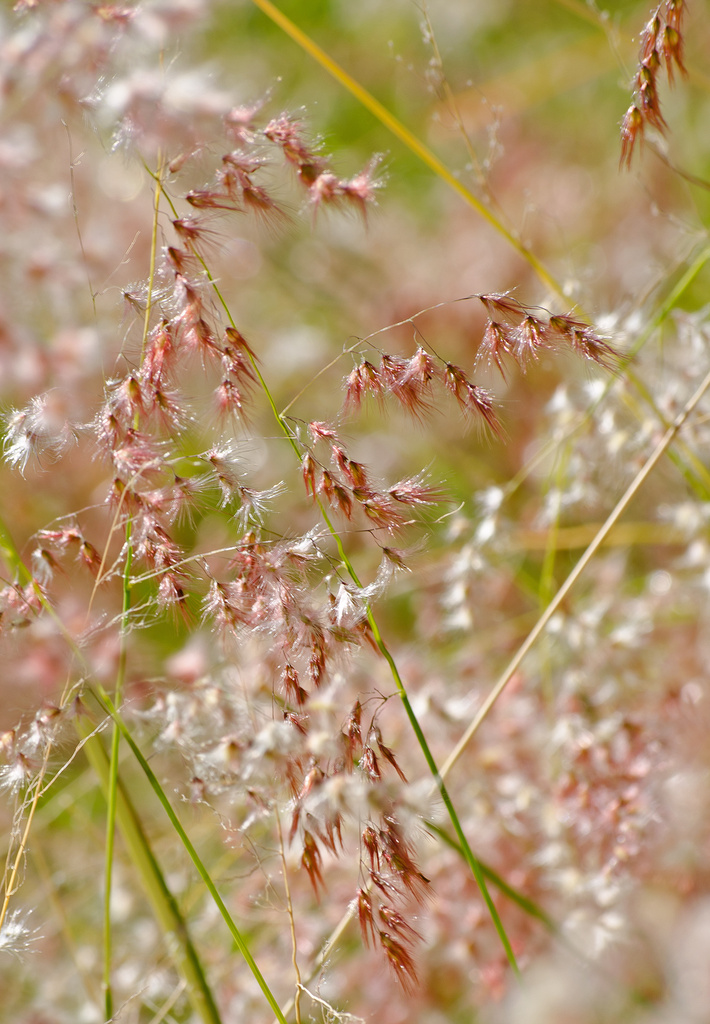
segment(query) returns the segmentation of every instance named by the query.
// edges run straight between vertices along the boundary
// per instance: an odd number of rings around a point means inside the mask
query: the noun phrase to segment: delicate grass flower
[[[584,119],[562,94],[554,96],[555,130],[498,95],[518,37],[559,72],[573,53],[546,14],[489,23],[460,6],[442,51],[456,55],[467,38],[486,55],[473,89],[447,80],[434,18],[421,26],[430,65],[390,90],[351,79],[364,34],[376,54],[381,23],[363,8],[336,65],[329,53],[327,16],[313,39],[268,3],[227,10],[210,0],[162,0],[141,5],[19,2],[2,23],[0,386],[4,410],[0,531],[1,783],[7,828],[0,951],[24,955],[42,932],[42,971],[0,957],[0,982],[8,1018],[117,1019],[343,1021],[386,1013],[399,1020],[579,1020],[703,1017],[704,853],[710,845],[707,654],[708,527],[708,312],[701,307],[708,257],[693,195],[701,172],[666,153],[638,189],[598,142],[611,127],[603,88],[590,81]],[[687,74],[697,123],[708,105],[696,87],[706,25],[695,4],[664,0],[645,19],[621,143],[625,166],[642,140],[688,120],[681,104],[665,110],[662,77]],[[320,107],[288,113],[290,82],[270,82],[269,59],[296,42],[396,138],[388,186],[336,88],[322,126],[341,151],[332,157],[311,130]],[[600,67],[610,26],[588,4],[573,59],[591,44]],[[516,71],[526,97],[537,94],[538,64]],[[218,66],[228,52],[232,87],[223,90]],[[432,125],[414,115],[422,85]],[[292,34],[289,41],[267,28],[266,15]]]

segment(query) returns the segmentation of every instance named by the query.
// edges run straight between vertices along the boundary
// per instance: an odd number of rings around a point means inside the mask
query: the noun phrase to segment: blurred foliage
[[[210,264],[279,404],[298,423],[339,420],[345,377],[360,354],[384,349],[409,356],[420,341],[496,390],[505,436],[484,438],[442,403],[413,419],[373,404],[337,424],[350,454],[389,482],[424,469],[448,496],[400,541],[416,573],[397,575],[377,611],[433,733],[438,758],[446,758],[472,714],[647,455],[664,417],[675,416],[698,372],[707,328],[690,314],[707,306],[710,271],[706,264],[679,298],[684,313],[664,325],[635,364],[658,408],[651,408],[629,378],[610,388],[598,419],[585,415],[610,381],[587,363],[546,351],[526,372],[515,366],[505,379],[476,362],[485,316],[476,293],[512,291],[519,300],[564,313],[576,307],[628,346],[706,245],[710,213],[709,18],[700,0],[688,4],[687,78],[661,86],[668,136],[647,141],[627,171],[619,171],[619,136],[647,5],[634,0],[605,4],[576,0],[432,0],[425,9],[409,0],[281,0],[280,8],[443,159],[549,267],[566,298],[551,295],[518,253],[248,0],[220,0],[165,44],[165,65],[181,69],[205,61],[210,71],[193,86],[225,88],[235,106],[263,100],[265,119],[284,111],[300,114],[344,178],[383,153],[383,188],[365,223],[347,212],[309,208],[284,167],[267,171],[286,215],[272,224],[241,216],[219,222]],[[562,920],[579,912],[577,936],[606,944],[604,914],[637,868],[639,880],[664,869],[664,858],[700,857],[702,815],[687,814],[687,852],[666,849],[654,829],[666,779],[688,733],[688,793],[708,754],[681,689],[706,675],[703,566],[707,500],[702,480],[687,488],[686,451],[660,465],[629,517],[555,621],[457,775],[457,793],[477,848]],[[69,164],[59,91],[45,90],[54,133],[29,161],[30,213],[48,236],[27,258],[28,293],[13,278],[23,260],[24,225],[3,237],[4,305],[22,343],[1,350],[8,372],[1,397],[7,408],[67,380],[83,422],[79,442],[55,471],[51,457],[22,478],[2,465],[3,513],[29,559],[33,531],[79,507],[89,532],[104,529],[103,504],[111,469],[86,457],[86,426],[100,404],[105,379],[130,367],[141,319],[120,313],[121,292],[146,275],[152,183],[130,186],[131,170],[103,131],[86,132],[79,103],[66,117],[75,144],[77,224],[65,200]],[[153,755],[243,919],[287,997],[286,936],[271,822],[226,786],[207,810],[189,793],[191,761],[175,739],[192,726],[191,663],[176,666],[190,637],[198,640],[198,670],[216,681],[204,700],[225,707],[213,741],[199,733],[199,758],[219,763],[249,713],[258,727],[276,717],[274,650],[260,654],[261,633],[220,660],[195,592],[177,617],[162,613],[129,633],[128,684],[139,730],[160,737]],[[44,948],[67,948],[97,1005],[99,902],[83,876],[99,875],[104,803],[78,756],[38,810],[48,863],[28,861],[35,893],[49,892],[56,919]],[[472,1021],[472,993],[491,1004],[502,994],[502,970],[471,879],[463,882],[450,852],[433,846],[425,851],[438,898],[428,917],[420,1020]],[[262,531],[267,540],[308,531],[314,520],[291,454],[260,394],[241,430],[243,463],[256,485],[291,484]],[[77,670],[55,636],[35,644],[7,630],[4,726],[56,695]],[[174,837],[155,819],[145,780],[130,768],[126,775],[185,908],[194,910],[201,947],[227,993],[233,968]],[[174,986],[156,932],[119,856],[116,938],[129,991],[141,957],[165,974],[155,1010]],[[236,542],[237,530],[214,485],[204,504],[174,527],[182,551],[201,552]],[[352,897],[353,878],[337,874],[334,900],[316,908],[295,856],[294,883],[308,950],[314,952]],[[96,672],[110,687],[117,669],[120,575],[109,586],[94,650]],[[353,1000],[392,989],[358,960],[361,947],[346,936],[331,977]],[[94,581],[82,565],[58,582],[65,617],[80,636]],[[391,693],[392,681],[366,649],[361,663],[334,676],[349,695]],[[181,457],[204,450],[227,428],[214,416],[199,414],[181,436]],[[343,537],[366,582],[375,579],[382,551],[344,521]],[[638,849],[607,868],[604,815],[617,815]],[[189,188],[210,181],[227,141],[214,137],[185,170]],[[410,774],[419,756],[391,701],[384,715]],[[675,861],[664,882],[680,903],[703,878]],[[5,1012],[16,1019],[38,985],[26,975]],[[185,402],[205,408],[211,387],[191,371]],[[153,579],[132,588],[137,625],[154,594]],[[703,417],[687,442],[700,465],[708,463]],[[95,262],[95,310],[84,278],[83,239]],[[341,714],[331,693],[314,701],[314,717]],[[64,971],[56,1003],[73,1006],[72,973]],[[663,998],[641,970],[638,1001]],[[14,196],[0,193],[0,212],[12,222]],[[520,928],[534,956],[547,940]],[[619,1003],[635,1003],[635,967]],[[83,355],[79,330],[92,327],[97,334]],[[246,839],[241,814],[258,822]],[[23,98],[5,114],[21,121]],[[317,586],[337,586],[336,570]]]

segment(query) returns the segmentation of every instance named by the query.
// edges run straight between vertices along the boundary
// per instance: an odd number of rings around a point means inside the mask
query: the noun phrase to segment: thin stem
[[[442,161],[378,100],[336,62],[292,21],[268,0],[251,0],[263,12],[342,85],[418,158],[454,190],[512,246],[515,250],[532,268],[541,280],[550,290],[566,300],[564,289],[538,258],[467,187],[451,173]]]
[[[72,209],[73,217],[89,291],[92,303],[94,318],[97,318],[96,293],[93,287],[89,267],[89,262],[85,249],[82,235],[76,198],[75,176],[74,172],[76,164],[73,154],[72,138],[68,124],[62,119],[62,124],[67,134],[69,153],[69,169]]]
[[[470,869],[481,891],[512,968],[517,973],[517,963],[502,923],[488,892],[484,878],[466,838],[459,819],[412,706],[395,661],[381,634],[369,601],[365,606],[367,619],[377,646],[389,667],[402,703],[428,766],[432,774],[460,842]],[[300,463],[301,453],[297,440],[283,415],[279,411],[255,357],[249,352],[250,363],[278,425]],[[319,511],[337,547],[341,560],[352,580],[358,588],[362,588],[362,584],[354,567],[344,548],[341,538],[322,502],[317,500]],[[236,329],[236,324],[226,301],[204,258],[197,253],[198,259],[231,326]],[[164,193],[172,210],[177,213],[170,197]]]
[[[302,987],[302,980],[298,963],[298,947],[295,920],[288,876],[288,868],[285,855],[285,850],[278,806],[275,806],[275,813],[279,842],[279,847],[285,896],[292,943],[292,962],[296,981],[295,992],[293,999],[293,1006],[296,1020],[296,1024],[301,1024],[300,1000]]]
[[[118,764],[120,741],[120,733],[114,728],[111,741],[109,784],[107,794],[106,837],[104,859],[103,954],[103,976],[104,1010],[106,1019],[110,1020],[113,1015],[113,998],[111,980],[112,946],[112,929],[111,906],[117,794],[116,775],[113,767]]]
[[[147,340],[150,328],[150,321],[153,304],[153,292],[155,277],[159,214],[160,198],[163,193],[162,182],[164,167],[164,156],[159,152],[156,172],[153,176],[157,183],[154,194],[153,220],[151,238],[150,265],[141,349],[141,363],[143,362]]]
[[[273,1012],[281,1024],[287,1023],[270,988],[260,971],[246,941],[237,927],[218,891],[214,882],[186,832],[166,795],[164,790],[116,709],[110,697],[98,684],[92,691],[96,699],[105,712],[109,714],[129,746],[163,808],[175,833],[180,840],[197,870],[228,928],[240,953],[246,962]]]
[[[5,875],[3,901],[0,910],[0,930],[2,930],[12,897],[15,893],[19,874],[25,859],[27,844],[42,788],[42,782],[48,766],[49,752],[52,747],[48,745],[38,774],[34,782],[33,793],[23,831],[14,857],[9,875]]]
[[[222,1023],[196,951],[190,940],[186,924],[168,887],[121,781],[117,777],[116,792],[116,819],[133,862],[143,882],[157,920],[167,939],[170,952],[185,983],[193,1006],[206,1024]],[[161,786],[119,715],[108,694],[100,686],[94,695],[106,713],[110,715],[121,734],[127,742],[168,816],[176,833],[190,856],[227,925],[237,946],[263,991],[280,1024],[287,1023],[208,873],[171,806]],[[24,563],[4,522],[0,518],[0,552],[19,577],[33,583],[43,607],[55,620],[71,650],[85,667],[83,654],[44,596]],[[77,724],[90,763],[108,794],[110,766],[106,753],[97,736]],[[10,885],[6,887],[5,899],[0,914],[0,928],[5,916],[21,861],[18,854]],[[30,814],[32,818],[39,796],[48,790],[38,784]],[[27,821],[21,848],[26,845],[31,821]],[[42,781],[44,770],[38,781]]]
[[[103,981],[105,1012],[107,1020],[113,1016],[113,1000],[111,982],[112,933],[111,903],[113,868],[120,745],[120,731],[114,726],[112,735],[107,796],[104,903],[104,974]],[[126,640],[131,599],[130,573],[132,561],[131,524],[130,519],[126,526],[126,540],[127,550],[123,578],[123,589],[119,657],[115,688],[115,703],[119,707],[122,700],[126,674],[127,652]]]
[[[104,876],[104,965],[103,980],[105,1016],[108,1020],[113,1016],[113,998],[111,982],[112,934],[111,901],[120,749],[120,733],[114,724],[112,736],[107,794],[107,813]],[[120,647],[114,697],[115,705],[121,707],[126,674],[128,621],[131,605],[132,523],[129,515],[125,528],[125,561],[123,575]],[[153,213],[147,294],[141,345],[141,365],[144,360],[152,310],[156,267],[157,246],[162,176],[164,161],[160,152],[155,177],[157,182],[154,192]],[[110,539],[109,535],[101,563],[103,568]],[[114,523],[118,516],[123,498],[122,494]],[[136,410],[134,426],[138,428],[138,414]],[[98,574],[94,592],[99,580]]]
[[[185,921],[160,869],[135,810],[125,789],[119,780],[116,786],[116,818],[133,863],[139,874],[156,918],[166,939],[170,953],[181,976],[186,984],[188,996],[194,1010],[204,1024],[222,1024],[221,1018]],[[81,726],[84,738],[84,749],[91,765],[107,797],[110,783],[110,762],[98,736],[90,734]],[[124,737],[128,731],[120,727]],[[114,715],[114,723],[118,722],[118,716]]]
[[[630,363],[649,340],[653,334],[668,318],[683,294],[710,260],[710,247],[706,247],[699,254],[691,265],[668,294],[656,313],[639,334],[631,348],[625,356],[626,364]],[[506,497],[510,497],[541,462],[545,461],[549,456],[562,442],[567,441],[580,431],[608,396],[617,382],[612,378],[605,387],[602,393],[585,411],[578,421],[561,437],[555,437],[541,448],[518,472],[505,487]],[[669,425],[656,410],[664,429]]]
[[[439,96],[447,106],[466,148],[472,166],[475,171],[479,186],[483,189],[492,207],[498,205],[490,189],[485,173],[464,123],[459,107],[447,77],[444,72],[443,61],[435,33],[425,2],[420,9],[422,16],[426,40],[431,49],[433,56],[429,66],[437,71],[440,88]]]
[[[643,466],[636,475],[571,572],[541,616],[496,683],[467,729],[446,760],[441,770],[442,779],[447,776],[533,646],[545,630],[550,621],[632,500],[664,454],[688,418],[710,387],[710,371],[659,442]]]

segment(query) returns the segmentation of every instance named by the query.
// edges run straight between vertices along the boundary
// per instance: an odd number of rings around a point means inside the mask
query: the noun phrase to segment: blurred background
[[[647,4],[571,0],[281,1],[280,9],[412,131],[546,269],[547,278],[250,1],[155,0],[140,6],[26,1],[0,13],[0,401],[7,416],[47,389],[73,427],[76,443],[0,471],[0,515],[28,563],[37,530],[78,521],[100,550],[108,525],[104,501],[111,474],[93,451],[89,426],[102,401],[104,380],[120,376],[137,356],[142,285],[149,267],[153,171],[159,150],[176,163],[175,196],[210,182],[228,146],[221,118],[230,108],[260,104],[265,121],[285,111],[301,117],[341,177],[353,176],[378,153],[382,188],[365,221],[349,212],[309,208],[285,166],[264,171],[285,215],[278,220],[216,219],[209,263],[243,333],[257,353],[277,403],[299,420],[338,421],[353,354],[383,350],[409,357],[420,341],[493,390],[505,436],[487,439],[464,425],[453,403],[433,408],[422,422],[372,406],[339,424],[351,455],[391,482],[424,469],[450,500],[402,539],[413,574],[397,574],[378,611],[440,759],[445,758],[507,662],[706,369],[710,152],[707,4],[688,3],[684,35],[688,76],[660,86],[667,136],[650,133],[627,170],[620,170],[619,124],[628,107]],[[642,493],[456,770],[456,796],[483,859],[551,913],[577,951],[573,957],[517,905],[506,919],[531,979],[524,998],[508,991],[504,961],[472,883],[462,880],[455,854],[423,837],[424,869],[437,893],[422,919],[421,993],[409,999],[375,959],[366,962],[354,933],[322,985],[330,1000],[366,1018],[387,1006],[390,1021],[546,1020],[700,1021],[708,928],[707,639],[708,540],[707,415],[706,407]],[[39,860],[28,865],[26,890],[52,971],[40,980],[34,953],[19,973],[0,1019],[35,1023],[99,1019],[72,979],[96,976],[96,896],[81,887],[101,843],[101,798],[78,763],[37,824]],[[514,366],[505,378],[476,362],[486,316],[476,294],[509,291],[522,303],[590,319],[625,353],[645,342],[629,373],[615,380],[573,356],[547,353],[524,373]],[[42,701],[54,701],[77,669],[53,623],[33,616],[5,595],[0,672],[0,729],[31,722]],[[158,686],[180,693],[215,654],[195,597],[187,620],[159,617],[134,633],[128,689],[141,708]],[[86,640],[93,672],[109,686],[116,674],[121,580],[95,596],[93,574],[80,562],[56,572],[51,591],[67,629]],[[189,807],[192,823],[230,880],[248,878],[234,895],[271,970],[282,970],[286,953],[273,937],[282,921],[230,822],[217,843],[213,818]],[[307,531],[313,520],[293,466],[262,402],[238,433],[254,486],[289,485],[268,524],[275,535]],[[148,991],[139,1008],[126,996],[125,1019],[148,1020],[175,983],[164,959],[141,977],[157,936],[128,880],[118,894],[125,992]],[[212,940],[210,911],[201,910],[196,925],[231,1019],[266,1019],[248,985],[230,981],[232,958]],[[333,904],[318,909],[302,884],[304,949],[313,954],[352,896],[353,878],[333,867]],[[232,528],[216,504],[177,527],[184,549],[198,552],[231,542]],[[386,720],[410,781],[424,775],[400,715],[388,709]],[[392,688],[374,657],[346,670],[345,689]],[[202,452],[224,428],[209,412],[197,414],[185,445]],[[199,900],[169,836],[157,837],[186,903]],[[380,551],[356,534],[346,540],[367,582],[376,576]],[[162,770],[184,797],[181,757],[161,747]],[[194,410],[203,408],[208,390],[194,373],[187,397]],[[696,934],[692,972],[675,948]],[[159,217],[159,244],[172,244],[166,212]],[[75,864],[77,826],[91,838]]]

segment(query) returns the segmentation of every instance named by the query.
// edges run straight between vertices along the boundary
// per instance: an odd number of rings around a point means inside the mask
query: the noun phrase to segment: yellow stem
[[[510,662],[465,732],[441,768],[440,772],[442,779],[447,776],[533,646],[545,630],[550,621],[609,534],[642,485],[660,460],[692,412],[710,387],[710,371],[658,443],[656,447],[624,493],[581,557]]]
[[[326,70],[428,167],[455,191],[510,244],[533,269],[544,284],[553,292],[567,301],[563,288],[537,257],[459,180],[452,174],[441,160],[377,99],[335,61],[293,22],[268,0],[251,0],[263,12]]]

